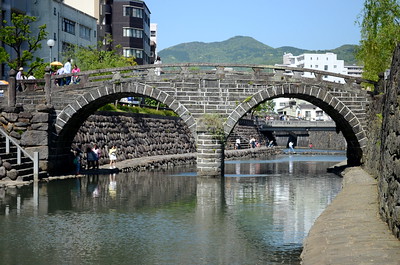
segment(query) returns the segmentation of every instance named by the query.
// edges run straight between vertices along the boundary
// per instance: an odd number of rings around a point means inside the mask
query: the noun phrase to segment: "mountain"
[[[180,44],[161,50],[158,54],[164,63],[182,63],[187,62],[200,63],[205,62],[210,63],[214,63],[218,62],[223,63],[254,64],[274,65],[282,63],[282,57],[284,53],[291,53],[296,56],[305,53],[321,53],[332,52],[337,54],[339,60],[345,60],[345,65],[349,65],[356,64],[355,51],[358,45],[344,45],[335,49],[329,50],[308,50],[287,46],[277,48],[273,48],[258,41],[253,38],[244,36],[237,36],[221,42],[213,42],[209,43],[199,42],[193,42]]]

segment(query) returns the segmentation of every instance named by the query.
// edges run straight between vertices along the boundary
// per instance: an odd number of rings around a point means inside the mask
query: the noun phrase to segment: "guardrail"
[[[33,152],[33,156],[32,156],[27,152],[13,139],[2,129],[0,129],[0,133],[5,137],[6,141],[6,154],[10,153],[10,143],[14,144],[17,148],[17,163],[19,166],[22,162],[22,153],[26,157],[33,161],[33,173],[34,181],[38,181],[39,171],[39,153],[37,152]]]
[[[92,70],[75,73],[59,75],[51,75],[48,71],[48,80],[45,76],[46,81],[46,85],[50,88],[56,87],[55,82],[58,79],[68,77],[76,76],[80,78],[80,84],[83,85],[88,82],[94,82],[115,79],[116,75],[120,78],[125,78],[143,76],[156,76],[160,73],[161,78],[166,77],[169,75],[184,74],[216,74],[239,73],[252,73],[255,75],[263,74],[278,75],[280,76],[285,75],[289,72],[293,74],[293,78],[301,78],[303,73],[310,73],[314,74],[314,79],[321,80],[325,76],[331,76],[345,79],[345,83],[357,83],[355,84],[367,83],[376,84],[376,82],[358,77],[318,70],[313,69],[283,66],[260,65],[246,64],[211,63],[210,63],[181,63],[177,64],[155,64],[141,65],[104,69]]]
[[[336,123],[333,121],[315,121],[295,120],[286,121],[278,120],[270,121],[266,121],[260,120],[262,121],[258,121],[259,125],[267,126],[268,127],[275,127],[273,126],[281,127],[291,127],[295,126],[304,127],[336,127]]]

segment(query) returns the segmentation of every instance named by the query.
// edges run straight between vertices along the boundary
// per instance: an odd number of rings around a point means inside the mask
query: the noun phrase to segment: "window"
[[[305,116],[306,118],[310,118],[311,116],[311,111],[305,111]]]
[[[66,42],[62,42],[62,52],[66,52],[73,51],[74,49],[74,45]]]
[[[79,36],[84,39],[89,40],[90,40],[91,30],[91,29],[85,26],[81,25],[80,26]]]
[[[63,19],[62,26],[62,30],[71,34],[75,35],[75,25],[76,23],[68,19],[64,18]]]
[[[327,71],[328,71],[328,65],[324,65],[324,70]]]
[[[334,65],[335,70],[337,67],[337,65]]]
[[[156,31],[151,31],[151,37],[156,37]]]
[[[126,37],[141,38],[143,37],[143,33],[142,33],[143,31],[139,29],[129,28],[123,28],[123,36]]]
[[[56,15],[57,14],[55,6],[53,10],[53,15]]]
[[[143,18],[143,10],[138,8],[135,8],[131,6],[124,6],[123,9],[123,15],[126,16],[132,17]]]
[[[143,58],[143,50],[139,50],[130,48],[124,48],[123,51],[123,55],[124,57],[128,57]]]
[[[315,68],[318,68],[318,65],[315,65]]]

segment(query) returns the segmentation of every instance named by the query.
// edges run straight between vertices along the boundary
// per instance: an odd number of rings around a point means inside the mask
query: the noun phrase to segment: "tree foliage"
[[[42,25],[38,27],[38,31],[34,36],[32,33],[31,26],[37,19],[36,17],[20,14],[12,13],[11,25],[2,27],[0,27],[0,42],[10,47],[14,53],[11,54],[7,53],[4,47],[0,47],[0,62],[8,64],[10,68],[17,69],[21,67],[29,66],[28,73],[43,65],[43,59],[34,56],[34,52],[41,48],[41,41],[45,39],[48,33],[46,31],[46,25]],[[7,24],[5,20],[2,23]]]
[[[358,21],[361,27],[361,44],[357,53],[357,57],[364,65],[364,71],[363,76],[368,79],[374,80],[378,80],[378,74],[389,68],[393,52],[396,45],[400,40],[400,11],[399,0],[365,0],[363,10]]]
[[[99,48],[100,42],[97,47],[90,47],[72,46],[69,50],[64,53],[64,58],[70,58],[74,60],[74,64],[77,64],[82,71],[89,70],[103,69],[107,68],[120,67],[128,66],[137,65],[134,57],[127,58],[121,55],[115,50],[103,50]]]

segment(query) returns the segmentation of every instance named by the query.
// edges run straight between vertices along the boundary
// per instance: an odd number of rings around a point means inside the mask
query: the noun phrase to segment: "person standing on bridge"
[[[80,80],[79,76],[74,75],[73,77],[72,75],[72,83],[74,84],[78,84]],[[71,72],[74,73],[79,73],[80,71],[80,69],[75,63],[74,66]]]
[[[160,56],[157,56],[156,60],[155,60],[154,64],[162,64],[162,62]],[[156,69],[155,67],[155,74],[158,76],[160,76],[161,72],[161,68],[157,67]]]
[[[72,69],[71,68],[71,61],[70,63],[71,59],[69,58],[68,57],[67,61],[64,66],[65,72],[65,74],[70,74]],[[66,85],[69,85],[71,82],[71,76],[67,76],[69,77],[66,77]]]

